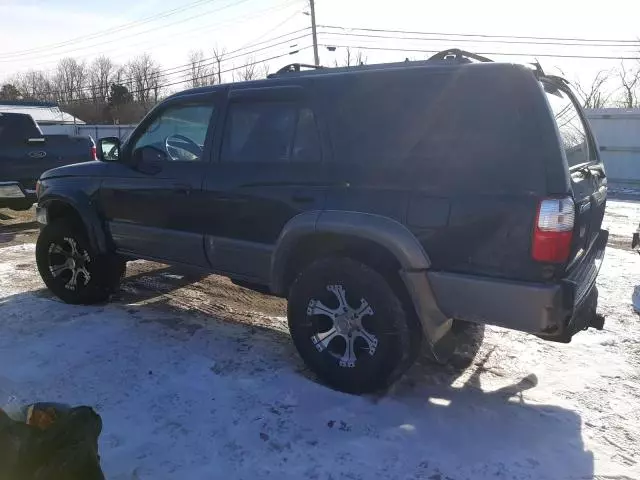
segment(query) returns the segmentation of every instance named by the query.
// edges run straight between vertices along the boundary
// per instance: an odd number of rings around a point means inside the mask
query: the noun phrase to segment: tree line
[[[158,102],[174,91],[223,83],[227,81],[248,81],[266,77],[269,73],[269,65],[250,56],[245,57],[240,67],[225,67],[229,59],[225,48],[215,48],[209,57],[201,50],[190,51],[186,65],[163,70],[160,64],[148,53],[141,54],[120,65],[107,56],[100,56],[90,61],[84,61],[69,57],[61,59],[52,71],[32,70],[14,75],[5,82],[0,89],[0,100],[27,100],[56,102],[64,110],[88,123],[103,124],[126,123],[136,123]],[[335,66],[347,66],[367,63],[363,53],[347,49],[343,61],[335,62]]]
[[[230,68],[225,72],[222,67],[225,60],[225,49],[214,49],[212,60],[207,58],[202,50],[189,52],[187,64],[179,68],[163,70],[160,64],[148,53],[142,54],[119,66],[107,56],[100,56],[89,62],[69,57],[61,59],[53,71],[32,70],[17,74],[7,80],[0,89],[0,100],[29,100],[57,102],[61,108],[88,123],[136,123],[159,101],[175,90],[217,84],[227,80],[227,72],[234,81],[258,79],[269,74],[267,64],[261,64],[249,57],[240,68]]]

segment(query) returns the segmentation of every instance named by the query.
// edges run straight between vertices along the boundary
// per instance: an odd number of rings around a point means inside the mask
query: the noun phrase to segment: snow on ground
[[[601,312],[608,316],[604,331],[583,331],[568,345],[548,343],[527,335],[496,328],[487,329],[485,340],[472,365],[465,369],[432,367],[420,361],[395,388],[381,396],[357,397],[335,392],[314,382],[298,358],[281,326],[284,320],[264,312],[255,316],[236,314],[236,304],[219,317],[197,307],[205,301],[202,289],[195,301],[187,285],[171,293],[180,308],[163,301],[169,294],[161,289],[137,297],[132,283],[124,287],[129,293],[110,305],[77,308],[57,302],[44,290],[33,264],[33,244],[0,248],[0,404],[10,407],[33,401],[57,401],[93,405],[103,417],[104,427],[99,446],[107,479],[223,478],[344,479],[636,479],[640,478],[640,323],[630,304],[633,288],[640,283],[640,256],[622,248],[625,235],[629,237],[640,221],[640,203],[610,201],[606,223],[613,226],[621,240],[608,249],[599,279]]]

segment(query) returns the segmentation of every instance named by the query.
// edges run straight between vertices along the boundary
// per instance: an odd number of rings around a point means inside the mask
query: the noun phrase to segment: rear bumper
[[[24,208],[33,204],[36,200],[35,191],[25,189],[19,182],[13,181],[7,182],[0,182],[0,207],[5,208]]]
[[[568,277],[557,283],[551,284],[539,284],[523,282],[499,280],[482,277],[441,272],[428,272],[429,281],[439,308],[447,317],[483,324],[491,324],[534,334],[549,340],[564,342],[568,342],[575,333],[591,326],[602,329],[602,318],[596,315],[597,298],[596,279],[603,258],[608,236],[608,231],[601,231],[586,256]]]

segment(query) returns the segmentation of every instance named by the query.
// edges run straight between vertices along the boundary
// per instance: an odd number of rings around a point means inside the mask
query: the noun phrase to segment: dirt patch
[[[37,238],[39,230],[39,226],[35,220],[35,207],[25,211],[16,211],[8,209],[0,209],[0,246],[8,246],[35,242]]]
[[[631,248],[632,237],[630,235],[628,236],[612,234],[610,233],[608,238],[607,247],[621,249],[626,250],[630,250]]]
[[[278,298],[235,285],[226,277],[187,270],[147,261],[128,262],[126,277],[116,300],[120,303],[131,304],[156,304],[185,312],[192,312],[221,319],[244,323],[242,320],[249,320],[251,324],[282,330],[285,326],[283,321],[286,314],[286,300]]]

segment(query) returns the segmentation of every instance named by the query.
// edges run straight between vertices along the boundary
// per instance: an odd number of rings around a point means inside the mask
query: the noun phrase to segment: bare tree
[[[105,56],[100,56],[91,63],[89,75],[89,84],[93,100],[96,105],[100,104],[104,104],[107,102],[112,81],[115,74],[118,69],[111,60],[111,59]]]
[[[606,85],[610,78],[610,72],[604,71],[599,71],[590,84],[584,84],[577,80],[573,82],[575,88],[581,97],[584,108],[603,108],[607,106],[612,95],[612,92],[606,90]]]
[[[258,77],[261,78],[267,78],[270,73],[270,67],[269,63],[263,62],[260,66],[258,70]]]
[[[23,97],[29,99],[44,100],[55,100],[52,82],[48,76],[43,72],[39,71],[30,71],[16,75],[13,79],[12,82],[20,92]]]
[[[192,88],[209,85],[215,82],[215,75],[213,75],[213,70],[207,62],[202,50],[195,51],[191,51],[188,58],[189,70],[185,76],[188,83]]]
[[[617,72],[621,85],[622,97],[619,102],[620,106],[624,108],[634,108],[638,106],[638,88],[640,85],[640,68],[627,69],[625,65],[622,61],[620,67]]]
[[[248,81],[257,79],[259,77],[259,73],[257,63],[253,57],[247,57],[245,60],[245,64],[233,70],[232,76],[234,81]]]
[[[367,58],[360,49],[355,53],[352,52],[350,47],[346,47],[346,54],[341,64],[337,60],[333,63],[337,67],[345,66],[347,67],[352,66],[363,65],[367,63]]]
[[[222,75],[221,64],[226,53],[226,49],[218,47],[213,48],[213,56],[215,64],[212,73],[213,76],[217,76],[217,83],[220,84],[222,83]]]
[[[66,103],[87,97],[84,88],[86,87],[87,73],[86,63],[79,62],[72,57],[62,58],[58,64],[56,69],[56,73],[53,80],[56,93],[59,101]]]
[[[147,107],[158,101],[161,84],[161,74],[160,65],[148,54],[146,53],[132,59],[127,65],[126,74],[129,78],[125,84],[130,90],[136,100]]]

